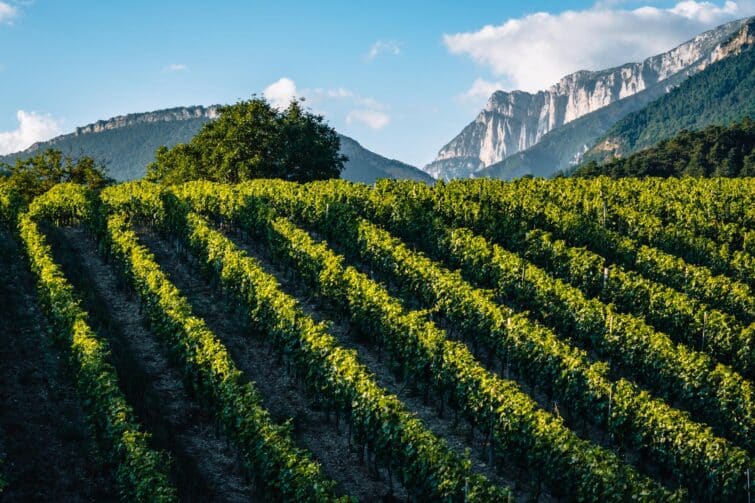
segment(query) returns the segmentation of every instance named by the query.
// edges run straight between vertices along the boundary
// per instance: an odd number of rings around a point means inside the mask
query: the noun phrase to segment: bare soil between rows
[[[83,306],[90,314],[90,322],[98,334],[109,341],[120,384],[129,402],[134,408],[139,420],[151,434],[154,447],[168,452],[172,460],[172,476],[182,501],[191,502],[213,501],[238,502],[254,499],[253,489],[243,476],[237,450],[230,445],[218,430],[210,412],[197,401],[182,380],[179,363],[171,359],[166,348],[148,328],[146,317],[141,314],[137,299],[129,294],[117,278],[115,270],[102,259],[96,241],[81,228],[66,228],[48,233],[58,262],[83,300]]]
[[[143,227],[139,232],[140,239],[152,252],[160,266],[190,302],[194,313],[205,320],[208,326],[224,344],[239,367],[259,390],[263,398],[263,404],[277,422],[291,420],[296,443],[311,452],[315,460],[320,463],[324,474],[337,482],[341,491],[362,501],[400,501],[406,499],[406,493],[394,479],[392,492],[386,472],[382,470],[379,476],[370,466],[360,463],[358,454],[350,447],[346,424],[336,427],[335,421],[318,408],[315,397],[309,397],[293,376],[288,373],[271,347],[266,343],[264,335],[249,327],[248,318],[243,309],[232,299],[212,288],[191,262],[184,250],[169,239],[160,236]]]
[[[415,392],[410,382],[404,382],[392,371],[390,359],[354,327],[350,325],[347,318],[322,302],[314,296],[312,290],[299,281],[295,271],[276,265],[264,247],[253,239],[244,239],[239,236],[228,234],[234,241],[251,256],[258,260],[266,271],[276,277],[284,292],[296,298],[303,310],[317,321],[324,321],[330,324],[332,333],[343,347],[356,350],[360,361],[373,373],[378,384],[391,393],[395,394],[407,407],[421,419],[428,429],[446,441],[453,450],[463,457],[469,450],[474,472],[483,474],[496,483],[514,488],[516,493],[526,500],[531,500],[540,494],[540,500],[547,501],[552,498],[542,489],[532,486],[530,477],[519,467],[495,467],[487,463],[485,440],[477,431],[472,439],[469,429],[463,421],[456,421],[447,407],[444,416],[439,416],[440,404],[427,401]],[[181,253],[175,244],[166,244],[164,239],[143,228],[140,234],[153,251],[159,251],[158,262]],[[168,264],[161,262],[162,267],[171,268]]]
[[[0,232],[0,456],[5,459],[0,468],[8,484],[0,500],[6,502],[41,501],[92,502],[117,501],[117,495],[112,478],[101,461],[75,388],[72,372],[61,348],[54,343],[47,320],[36,300],[34,279],[18,246],[9,233]]]

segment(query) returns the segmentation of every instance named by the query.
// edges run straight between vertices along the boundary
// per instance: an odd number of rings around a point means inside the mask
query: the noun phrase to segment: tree
[[[719,164],[715,172],[714,171],[715,176],[726,177],[735,177],[738,171],[737,166],[737,156],[736,150],[732,147],[723,159]]]
[[[740,176],[745,177],[755,177],[755,152],[752,152],[744,158],[742,170],[740,172]]]
[[[59,150],[49,149],[27,159],[17,159],[14,166],[0,164],[0,172],[6,172],[5,179],[27,202],[44,193],[58,183],[71,182],[86,185],[94,189],[100,189],[114,181],[107,177],[107,171],[105,167],[97,164],[93,158],[85,156],[75,159],[69,156],[64,156]]]
[[[255,98],[219,108],[219,118],[206,124],[188,144],[180,144],[170,149],[162,146],[156,153],[156,160],[147,167],[148,180],[171,184],[200,179],[231,183],[235,183],[256,178],[279,178],[300,182],[339,177],[347,157],[340,154],[340,140],[335,130],[328,126],[323,117],[304,110],[300,101],[293,100],[285,111],[280,111],[271,106],[264,98]]]
[[[703,151],[704,145],[701,143],[695,146],[692,152],[689,162],[683,171],[683,174],[687,176],[698,177],[705,177],[705,156]]]

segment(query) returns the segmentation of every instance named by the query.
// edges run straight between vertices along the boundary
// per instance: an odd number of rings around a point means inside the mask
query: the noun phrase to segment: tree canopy
[[[755,121],[746,117],[743,121],[726,126],[711,126],[699,131],[683,131],[673,138],[662,141],[657,145],[624,158],[615,158],[602,164],[591,161],[582,165],[573,172],[573,176],[586,177],[605,175],[615,178],[655,176],[659,177],[682,176],[711,177],[755,177]]]
[[[325,122],[323,117],[304,110],[301,101],[293,100],[286,109],[281,111],[273,107],[263,98],[254,98],[218,108],[219,117],[203,126],[194,138],[187,143],[179,144],[172,148],[161,147],[157,150],[155,160],[147,168],[147,180],[171,184],[200,179],[230,183],[236,183],[255,178],[277,178],[300,182],[339,177],[347,158],[339,153],[340,141],[337,132]]]
[[[94,189],[99,189],[113,182],[107,175],[107,171],[105,167],[96,163],[93,158],[86,156],[76,158],[65,156],[59,150],[49,149],[27,159],[17,159],[14,165],[0,164],[0,176],[4,182],[13,187],[27,202],[44,193],[58,183],[71,182],[86,185]]]

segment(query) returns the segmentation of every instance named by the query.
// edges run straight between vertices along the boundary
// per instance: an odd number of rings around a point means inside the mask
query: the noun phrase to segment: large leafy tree
[[[94,189],[99,189],[113,182],[107,175],[107,171],[105,167],[97,163],[93,158],[86,156],[75,158],[65,155],[58,150],[50,149],[26,159],[17,159],[14,165],[0,164],[0,175],[6,183],[13,187],[25,200],[30,201],[34,198],[46,192],[55,185],[59,183],[71,182],[86,185]]]
[[[323,117],[304,110],[300,101],[293,100],[286,110],[280,111],[270,105],[264,98],[256,97],[236,104],[219,108],[219,118],[206,124],[188,144],[180,144],[170,149],[162,147],[157,151],[155,161],[148,166],[147,179],[168,184],[201,179],[232,183],[258,178],[277,178],[300,182],[338,177],[347,158],[340,154],[340,140],[334,129],[328,126]]]

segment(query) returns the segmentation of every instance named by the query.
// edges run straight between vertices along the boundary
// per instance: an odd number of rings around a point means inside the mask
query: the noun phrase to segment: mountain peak
[[[641,62],[631,63],[599,71],[581,70],[565,76],[549,88],[533,94],[525,91],[495,91],[476,118],[438,152],[435,161],[423,169],[437,178],[469,177],[475,172],[535,145],[549,132],[610,104],[656,87],[665,92],[685,78],[704,69],[709,64],[736,52],[743,44],[751,43],[753,17],[730,22],[703,33],[664,53],[650,57]]]

